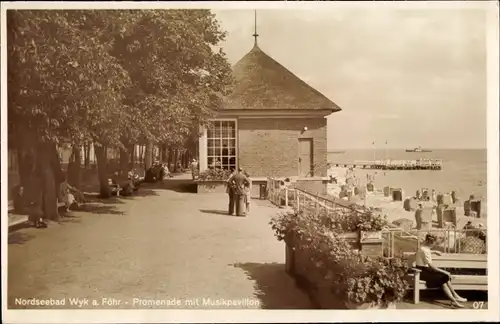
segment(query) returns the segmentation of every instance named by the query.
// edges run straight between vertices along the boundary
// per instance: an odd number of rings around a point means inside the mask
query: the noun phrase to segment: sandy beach
[[[387,217],[389,222],[393,222],[397,220],[404,219],[411,220],[415,224],[415,211],[406,211],[403,207],[403,203],[406,198],[414,196],[416,191],[402,187],[397,183],[389,183],[389,179],[393,181],[397,179],[397,170],[389,177],[380,176],[384,171],[358,169],[354,169],[354,174],[360,185],[366,185],[367,181],[367,174],[373,178],[374,192],[367,192],[366,199],[357,202],[372,207],[380,208]],[[486,225],[486,204],[482,206],[481,218],[469,217],[464,215],[463,199],[468,197],[461,197],[459,203],[455,206],[457,214],[458,220],[457,228],[463,228],[468,221],[475,225],[480,224]],[[346,183],[346,178],[347,168],[338,167],[329,169],[329,176],[337,178],[337,184],[328,184],[328,193],[333,196],[338,197],[341,190],[341,186]],[[383,192],[384,186],[389,186],[393,188],[401,188],[403,191],[403,201],[393,201],[391,197],[385,197]],[[438,205],[434,202],[424,202],[424,207]],[[429,191],[433,189],[431,186],[428,186]]]

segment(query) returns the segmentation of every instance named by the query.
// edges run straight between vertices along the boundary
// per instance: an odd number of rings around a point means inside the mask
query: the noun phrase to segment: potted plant
[[[218,168],[211,168],[199,173],[197,181],[196,181],[198,189],[198,193],[217,192],[225,192],[226,188],[227,181],[231,175],[231,171],[229,170]]]
[[[380,214],[376,209],[367,207],[359,207],[355,209],[349,208],[332,210],[309,208],[305,207],[301,212],[302,213],[314,215],[325,226],[336,231],[346,240],[350,241],[352,246],[358,249],[362,249],[363,244],[381,243],[382,237],[382,230],[388,226],[387,217]]]
[[[300,285],[307,290],[313,302],[320,308],[336,309],[341,308],[391,308],[397,302],[403,299],[408,288],[405,278],[408,267],[407,263],[400,258],[387,259],[380,257],[369,257],[352,248],[351,244],[342,234],[348,228],[345,222],[335,222],[325,213],[309,211],[304,211],[299,213],[294,212],[282,213],[273,218],[270,223],[278,240],[285,240],[287,247],[287,269],[293,269],[289,273],[293,274],[296,280],[300,279]]]
[[[347,281],[345,293],[347,297],[346,307],[357,309],[384,308],[395,308],[396,303],[403,300],[409,287],[406,277],[408,269],[408,263],[400,258],[388,258],[378,257],[380,258],[370,259],[362,265],[363,271],[355,276],[351,276]]]

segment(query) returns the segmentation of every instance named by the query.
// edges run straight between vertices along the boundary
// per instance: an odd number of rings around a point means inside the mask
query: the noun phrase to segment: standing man
[[[236,170],[233,170],[227,182],[226,187],[226,192],[228,195],[229,201],[228,214],[233,216],[234,212],[235,203],[234,198],[234,188],[232,182],[231,182],[233,177],[236,173]]]
[[[195,180],[197,175],[198,167],[198,163],[196,159],[193,159],[190,166],[192,174],[192,179]]]
[[[246,192],[245,187],[250,186],[250,182],[247,177],[243,173],[243,169],[239,168],[237,173],[231,176],[228,181],[229,185],[234,188],[234,194],[236,206],[236,212],[237,216],[246,216],[246,206],[245,202]]]

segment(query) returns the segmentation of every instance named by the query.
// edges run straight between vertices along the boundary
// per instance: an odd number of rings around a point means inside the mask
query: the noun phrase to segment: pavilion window
[[[216,120],[217,121],[212,121],[207,130],[207,163],[209,168],[222,168],[227,170],[236,169],[236,122],[232,121]]]

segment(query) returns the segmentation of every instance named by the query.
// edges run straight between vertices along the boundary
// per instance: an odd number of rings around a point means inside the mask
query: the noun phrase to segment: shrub
[[[309,207],[305,206],[304,211],[300,212],[315,216],[313,218],[318,218],[321,223],[330,228],[343,232],[372,231],[380,231],[388,226],[387,216],[379,214],[374,208],[364,207],[357,207],[357,209],[347,209],[327,210],[323,208],[316,208],[314,205]]]
[[[270,224],[278,240],[285,240],[289,246],[296,250],[298,249],[306,253],[327,284],[334,298],[356,304],[368,303],[383,306],[393,302],[401,301],[405,296],[408,286],[405,276],[408,270],[408,263],[400,258],[387,259],[382,257],[372,258],[361,254],[352,248],[349,242],[343,239],[340,235],[348,229],[380,229],[383,223],[378,216],[371,218],[363,214],[359,216],[339,211],[329,212],[314,212],[310,210],[305,211],[282,213],[272,219]],[[348,222],[348,215],[354,218],[353,222]]]
[[[228,180],[231,175],[231,171],[223,169],[217,168],[214,169],[208,169],[204,171],[199,173],[198,180],[201,181],[224,180]]]

